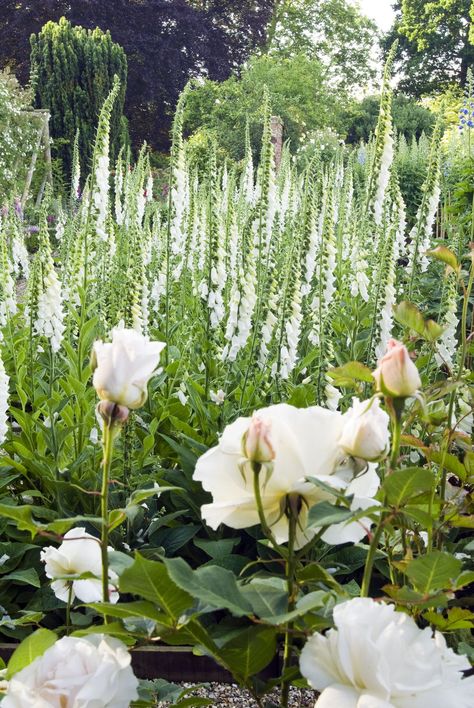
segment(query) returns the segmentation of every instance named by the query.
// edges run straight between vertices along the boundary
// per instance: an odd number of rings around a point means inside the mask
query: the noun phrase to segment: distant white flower
[[[225,392],[221,389],[220,389],[216,392],[215,393],[212,389],[209,394],[211,401],[217,405],[221,405],[224,403],[225,397]]]
[[[9,397],[9,378],[6,373],[2,359],[0,358],[0,445],[5,441],[8,431],[8,419]]]
[[[67,603],[69,596],[69,588],[72,587],[72,598],[76,597],[86,603],[103,601],[102,580],[102,568],[101,549],[99,540],[86,532],[84,527],[76,527],[67,532],[61,545],[57,548],[51,546],[43,548],[40,555],[41,560],[45,563],[45,570],[47,577],[53,580],[51,587],[57,598]],[[119,596],[114,586],[109,585],[109,601],[114,603],[118,601]],[[119,578],[113,571],[109,571],[109,578],[114,584]],[[96,577],[81,579],[72,579],[76,576],[83,575],[89,573]]]
[[[307,642],[300,656],[300,670],[312,687],[321,692],[315,708],[473,708],[474,677],[464,678],[462,672],[471,668],[467,657],[456,655],[446,644],[444,637],[436,631],[434,638],[431,628],[419,629],[413,619],[405,613],[395,611],[393,606],[375,602],[369,598],[356,598],[338,605],[334,610],[335,629],[330,629],[325,635],[315,634]]]
[[[178,399],[183,406],[187,405],[188,397],[186,394],[186,388],[184,384],[182,383],[179,388],[177,392],[175,394]]]
[[[3,708],[128,708],[131,702],[138,698],[138,682],[131,667],[131,657],[125,645],[115,638],[97,634],[92,634],[85,637],[63,637],[30,664],[14,675],[9,683],[6,696],[2,702]]]
[[[48,263],[46,267],[46,273],[43,280],[43,286],[39,296],[37,318],[34,324],[36,334],[44,336],[50,340],[51,348],[53,352],[58,352],[61,346],[65,327],[63,322],[64,316],[62,298],[61,285],[52,263]]]

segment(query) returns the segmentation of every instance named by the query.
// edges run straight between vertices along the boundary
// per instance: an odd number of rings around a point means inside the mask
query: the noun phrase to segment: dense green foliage
[[[73,24],[92,30],[98,27],[104,32],[110,31],[113,40],[123,47],[127,56],[129,80],[125,102],[125,112],[129,120],[132,141],[137,151],[144,139],[157,150],[169,150],[169,136],[172,117],[179,94],[191,76],[205,75],[214,80],[223,80],[247,59],[249,55],[265,42],[265,29],[272,12],[273,0],[243,0],[238,3],[219,0],[143,0],[139,2],[126,0],[77,0],[71,3],[66,0],[36,0],[32,3],[21,0],[3,0],[0,4],[0,26],[3,30],[0,52],[0,66],[9,65],[24,84],[28,81],[30,73],[29,58],[29,38],[32,33],[38,34],[45,23],[51,21],[58,22],[63,15]]]
[[[405,95],[399,94],[394,97],[392,106],[394,127],[396,131],[408,140],[414,138],[419,139],[422,133],[430,133],[435,121],[433,113]],[[359,102],[353,102],[342,112],[341,123],[348,143],[356,143],[361,140],[368,141],[376,126],[380,107],[380,96],[367,96]]]
[[[111,121],[111,135],[112,155],[117,155],[121,145],[126,142],[127,130],[123,112],[127,75],[127,62],[123,49],[112,41],[110,33],[99,30],[89,31],[79,27],[74,27],[63,17],[58,23],[48,22],[38,35],[31,36],[31,65],[33,84],[37,105],[51,111],[51,133],[55,142],[55,152],[60,159],[65,173],[71,173],[74,138],[79,133],[79,152],[82,166],[84,170],[90,165],[96,122],[101,107],[111,88],[115,74],[119,77],[121,84],[120,93],[114,109]]]
[[[470,13],[472,6],[472,0],[402,0],[395,3],[398,13],[394,26],[383,41],[387,50],[395,38],[400,39],[396,66],[401,75],[400,88],[410,94],[419,97],[443,89],[453,83],[466,83],[467,69],[474,61],[474,47],[470,40]]]

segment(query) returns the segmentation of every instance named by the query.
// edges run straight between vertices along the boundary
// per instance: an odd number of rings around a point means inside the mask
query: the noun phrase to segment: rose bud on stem
[[[104,422],[102,443],[103,449],[101,498],[101,515],[102,519],[101,542],[103,573],[103,602],[109,601],[108,574],[108,539],[109,531],[108,500],[109,482],[114,440],[119,434],[129,415],[129,410],[136,410],[146,402],[148,381],[156,373],[164,343],[150,340],[135,330],[119,327],[112,330],[112,342],[95,341],[91,357],[91,365],[94,371],[93,384],[100,399],[97,410]]]

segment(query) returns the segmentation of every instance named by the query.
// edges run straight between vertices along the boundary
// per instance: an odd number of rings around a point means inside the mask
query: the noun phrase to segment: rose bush
[[[471,667],[466,657],[459,656],[447,647],[444,637],[437,631],[434,636],[430,627],[421,630],[408,614],[396,612],[393,606],[375,602],[369,598],[356,598],[335,607],[334,614],[335,629],[330,629],[325,636],[318,634],[313,635],[303,648],[300,659],[300,670],[312,686],[322,693],[315,706],[321,708],[471,708],[474,691],[474,677],[463,679],[463,671]]]
[[[16,674],[9,683],[7,693],[2,703],[3,708],[128,708],[130,702],[138,698],[137,688],[138,682],[131,667],[131,657],[125,645],[117,639],[103,635],[93,634],[83,638],[64,637],[58,641],[41,656]]]

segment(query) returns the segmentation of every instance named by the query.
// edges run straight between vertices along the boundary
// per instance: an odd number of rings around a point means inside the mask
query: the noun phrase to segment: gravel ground
[[[209,683],[204,686],[201,686],[187,696],[193,695],[203,697],[212,700],[212,706],[226,708],[256,708],[257,704],[247,692],[234,684]],[[290,692],[290,699],[289,704],[290,708],[313,708],[317,697],[317,693],[313,691],[292,688]],[[279,691],[266,695],[264,703],[279,706]],[[183,688],[188,688],[197,684],[186,683],[182,683]],[[159,704],[160,708],[171,705],[163,702]]]

